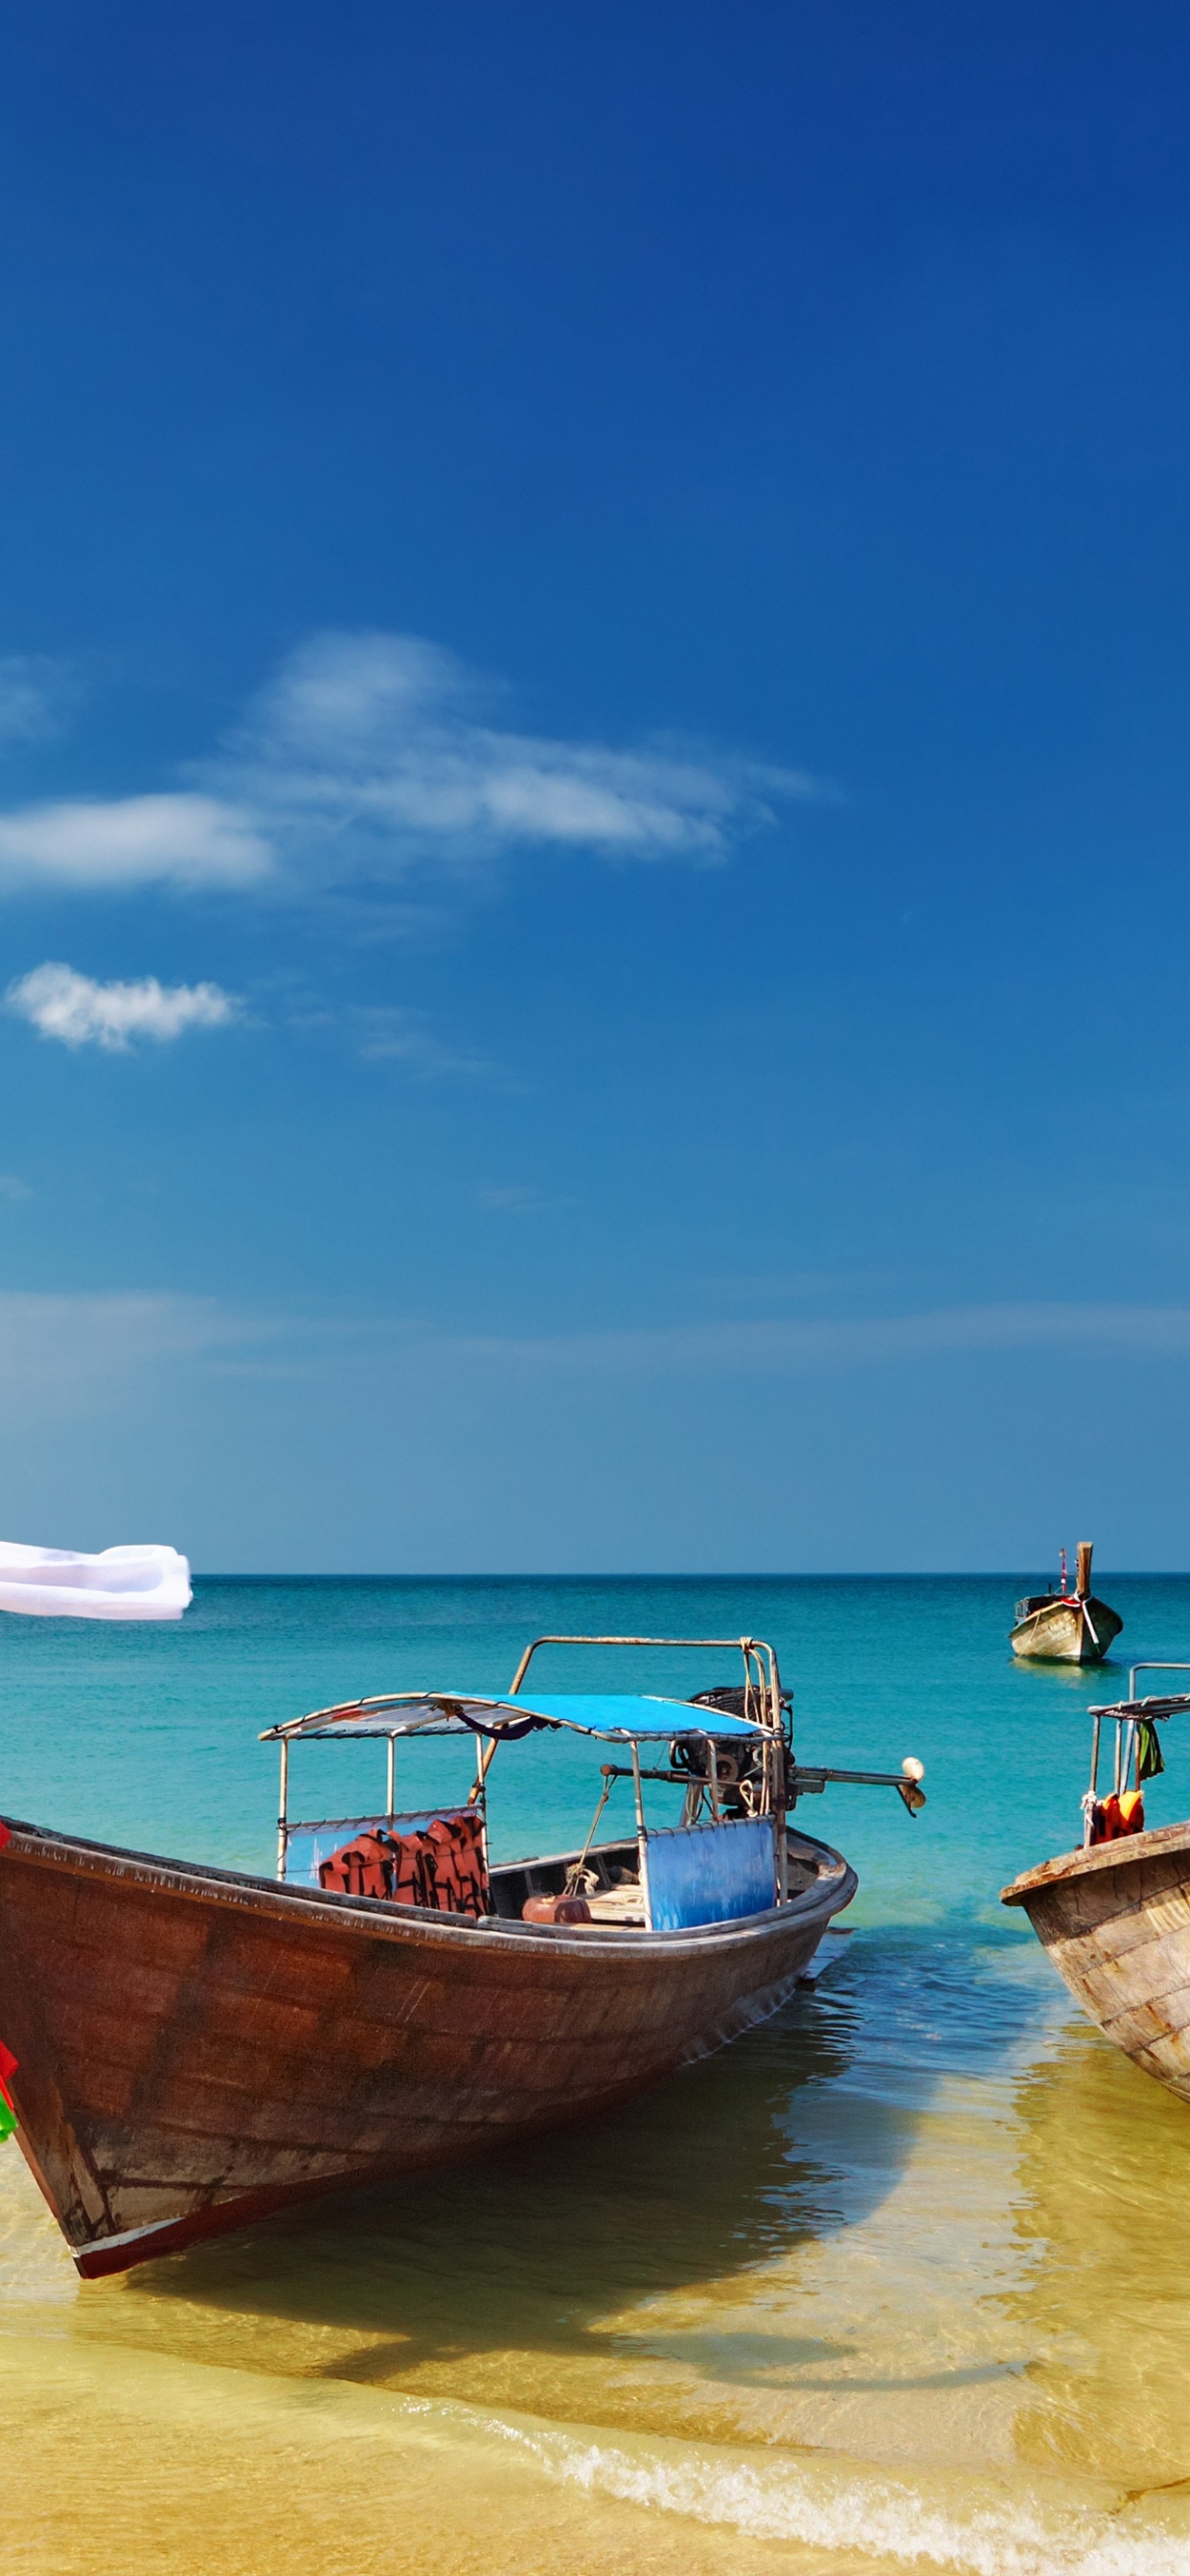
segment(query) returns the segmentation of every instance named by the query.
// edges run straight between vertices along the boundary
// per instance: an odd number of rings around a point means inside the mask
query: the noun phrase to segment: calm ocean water
[[[407,1684],[506,1687],[524,1641],[545,1629],[763,1635],[778,1645],[803,1759],[896,1767],[907,1752],[925,1760],[928,1808],[912,1823],[889,1792],[837,1789],[798,1814],[857,1864],[862,1890],[822,1980],[771,2024],[612,2119],[452,2172],[334,2203],[110,2282],[80,2286],[13,2145],[0,2152],[6,2551],[19,2567],[301,2576],[318,2571],[715,2571],[876,2576],[915,2567],[1011,2576],[1183,2576],[1190,2562],[1190,2112],[1130,2068],[1079,2017],[999,1888],[1018,1868],[1077,1841],[1091,1698],[1121,1695],[1131,1656],[1190,1657],[1190,1582],[1104,1576],[1126,1623],[1116,1660],[1097,1677],[1015,1667],[1007,1648],[1015,1579],[204,1582],[181,1629],[127,1631],[8,1619],[0,1628],[0,1808],[125,1844],[270,1870],[277,1769],[259,1729],[326,1701]],[[599,1755],[532,1739],[501,1751],[492,1775],[492,1839],[507,1854],[582,1837]],[[308,1747],[295,1767],[293,1810],[346,1812],[380,1788],[383,1754]],[[1171,1726],[1151,1822],[1190,1813],[1190,1738]],[[717,1676],[679,1655],[623,1677],[677,1689]],[[402,1753],[403,1803],[416,1803],[445,1747]],[[559,1656],[548,1670],[559,1687],[591,1670]]]

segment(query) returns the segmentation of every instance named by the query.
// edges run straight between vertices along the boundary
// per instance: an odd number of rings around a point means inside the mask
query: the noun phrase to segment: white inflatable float
[[[0,1610],[28,1615],[85,1617],[115,1620],[177,1620],[192,1599],[189,1561],[170,1546],[134,1545],[112,1548],[95,1555],[0,1542]]]

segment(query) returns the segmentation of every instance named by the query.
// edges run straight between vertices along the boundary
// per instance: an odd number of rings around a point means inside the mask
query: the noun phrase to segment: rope
[[[601,1815],[611,1793],[612,1783],[615,1774],[606,1777],[602,1794],[596,1808],[584,1847],[578,1860],[567,1873],[563,1894],[570,1895],[582,1893],[581,1883],[587,1859]]]

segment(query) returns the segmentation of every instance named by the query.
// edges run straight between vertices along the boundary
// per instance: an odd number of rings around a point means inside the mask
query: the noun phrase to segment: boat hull
[[[330,2190],[401,2175],[605,2110],[766,2017],[791,1993],[831,1918],[855,1894],[856,1874],[827,1846],[796,1838],[816,1876],[789,1904],[743,1922],[659,1935],[610,1926],[546,1927],[437,1914],[133,1854],[12,1823],[0,1860],[0,2036],[19,2061],[11,2086],[23,2151],[84,2275],[119,2270]]]
[[[1099,1663],[1122,1630],[1123,1622],[1106,1604],[1092,1598],[1083,1603],[1075,1597],[1058,1597],[1019,1622],[1009,1636],[1014,1654],[1020,1658],[1086,1664]]]
[[[1002,1892],[1004,1904],[1023,1906],[1052,1962],[1086,2013],[1135,2064],[1190,2102],[1190,1822],[1159,1828],[1056,1858],[1021,1876]]]

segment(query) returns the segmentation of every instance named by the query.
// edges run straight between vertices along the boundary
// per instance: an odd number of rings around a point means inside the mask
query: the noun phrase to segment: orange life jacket
[[[490,1893],[484,1862],[481,1818],[473,1809],[453,1816],[433,1818],[426,1827],[401,1835],[381,1826],[361,1834],[319,1864],[319,1884],[331,1892],[385,1899],[425,1909],[464,1914],[477,1918],[490,1911]]]
[[[1128,1790],[1119,1795],[1113,1793],[1095,1804],[1092,1813],[1090,1841],[1094,1845],[1126,1837],[1145,1829],[1143,1794],[1137,1790]]]

